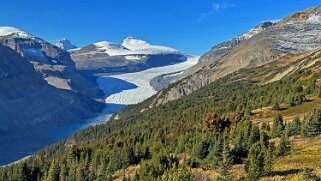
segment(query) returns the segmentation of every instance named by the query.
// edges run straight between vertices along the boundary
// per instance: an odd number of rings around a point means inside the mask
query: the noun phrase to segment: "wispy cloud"
[[[222,2],[218,3],[212,3],[211,5],[211,9],[207,12],[203,12],[205,13],[200,14],[198,21],[198,22],[202,22],[203,20],[209,16],[210,16],[215,13],[218,12],[222,11],[222,10],[235,7],[235,4],[230,3],[226,2]]]

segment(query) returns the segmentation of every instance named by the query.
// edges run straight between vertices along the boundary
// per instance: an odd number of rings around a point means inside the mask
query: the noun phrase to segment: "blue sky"
[[[294,12],[321,5],[321,0],[112,0],[32,0],[28,1],[24,0],[2,0],[0,8],[0,26],[13,26],[33,34],[49,41],[54,42],[65,37],[69,39],[75,44],[80,47],[91,43],[104,40],[118,43],[127,36],[133,36],[137,38],[143,39],[153,44],[166,45],[192,54],[199,55],[207,51],[215,44],[233,37],[249,29],[264,20],[269,20],[280,19]]]

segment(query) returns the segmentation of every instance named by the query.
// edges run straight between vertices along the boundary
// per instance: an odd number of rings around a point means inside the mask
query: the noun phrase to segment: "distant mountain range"
[[[91,44],[79,49],[70,50],[71,57],[75,62],[77,67],[82,73],[86,74],[103,73],[112,73],[131,72],[143,70],[148,68],[167,65],[176,63],[186,61],[187,55],[172,48],[161,46],[152,45],[142,40],[136,39],[132,37],[127,37],[129,38],[124,39],[121,44],[104,41]]]

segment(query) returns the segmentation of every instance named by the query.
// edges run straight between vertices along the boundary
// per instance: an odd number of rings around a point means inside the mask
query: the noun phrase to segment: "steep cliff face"
[[[62,125],[79,124],[83,122],[85,118],[96,116],[96,112],[100,111],[104,105],[87,96],[83,95],[72,90],[63,89],[52,86],[43,78],[41,74],[34,69],[33,65],[26,59],[10,48],[0,45],[0,136],[0,164],[8,163],[31,154],[35,151],[55,141],[49,133]],[[52,134],[58,136],[60,133],[53,132]]]
[[[42,39],[20,30],[15,28],[9,27],[0,27],[0,44],[9,47],[15,51],[31,63],[32,63],[36,71],[51,85],[56,87],[60,89],[71,90],[81,93],[85,92],[92,97],[97,98],[100,93],[99,89],[95,84],[88,81],[82,77],[80,75],[77,71],[74,63],[71,59],[69,53],[57,47]]]
[[[260,32],[250,37],[249,39],[242,42],[232,48],[226,53],[222,55],[218,50],[221,45],[215,47],[201,58],[201,62],[206,62],[199,65],[200,67],[193,70],[193,74],[189,75],[178,83],[165,90],[160,92],[156,97],[150,107],[157,106],[189,94],[210,83],[226,75],[234,72],[240,69],[260,66],[274,61],[281,56],[288,54],[294,54],[301,53],[315,49],[321,46],[321,30],[320,11],[321,7],[316,7],[313,11],[309,10],[305,18],[286,18],[275,25]],[[231,41],[230,46],[235,45],[237,41]]]
[[[68,51],[68,50],[75,49],[78,47],[74,45],[67,39],[65,38],[61,40],[58,41],[58,43],[57,41],[55,45],[61,49]]]
[[[18,133],[23,129],[30,128],[46,123],[45,127],[56,126],[60,124],[67,124],[71,122],[75,122],[85,117],[93,116],[95,111],[100,110],[100,105],[93,100],[69,90],[58,89],[48,84],[34,69],[30,63],[18,54],[9,48],[0,45],[0,100],[1,120],[0,129],[3,135]]]

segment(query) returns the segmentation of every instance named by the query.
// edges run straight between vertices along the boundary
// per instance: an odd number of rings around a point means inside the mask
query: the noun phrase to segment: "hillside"
[[[293,178],[305,176],[306,172],[305,166],[311,167],[318,171],[317,165],[319,160],[315,159],[313,163],[303,160],[303,164],[296,170],[282,165],[290,155],[301,154],[299,148],[312,149],[317,145],[310,146],[304,143],[310,139],[318,140],[317,136],[320,132],[309,132],[314,128],[308,117],[319,115],[317,110],[310,113],[314,108],[319,109],[318,96],[320,91],[321,69],[320,65],[321,49],[310,52],[282,57],[271,63],[256,68],[242,69],[237,72],[217,80],[205,87],[183,98],[158,107],[146,110],[144,106],[149,105],[153,98],[137,105],[130,106],[119,112],[118,120],[114,119],[103,125],[93,127],[80,131],[68,139],[45,149],[26,161],[13,166],[2,168],[0,176],[3,180],[8,177],[13,178],[16,173],[32,179],[38,178],[43,179],[56,175],[72,179],[89,180],[110,179],[114,172],[139,163],[139,167],[133,168],[137,173],[132,174],[132,178],[138,178],[142,180],[174,178],[194,179],[199,180],[213,179],[217,175],[227,176],[231,174],[234,180],[249,178],[257,179],[262,176]],[[254,163],[256,154],[265,153],[259,158],[271,166],[260,171],[248,171],[245,176],[244,165],[249,169],[261,168]],[[302,126],[292,128],[291,119],[286,118],[290,115],[294,117],[299,116]],[[133,171],[124,170],[125,176],[129,176]],[[302,113],[298,107],[310,107]],[[224,172],[224,169],[232,167],[232,173]],[[280,116],[275,116],[279,112],[284,118],[284,122]],[[267,110],[264,114],[257,113],[261,110]],[[315,117],[314,121],[320,121],[321,117]],[[273,158],[277,158],[273,166],[272,162]],[[294,134],[294,138],[286,138]],[[287,71],[290,67],[294,71]],[[274,122],[269,126],[268,122]],[[303,119],[301,114],[306,115]],[[115,178],[120,175],[116,173]]]
[[[211,51],[202,57],[200,62],[207,62],[205,66],[183,79],[170,85],[145,101],[125,107],[114,115],[110,121],[78,131],[67,139],[47,147],[29,158],[13,165],[0,168],[0,180],[89,180],[187,180],[217,180],[221,181],[240,180],[254,181],[259,180],[321,180],[320,154],[321,140],[321,33],[320,25],[321,6],[305,11],[295,13],[280,21],[271,24],[259,26],[235,40],[226,52],[217,51],[219,46],[214,46]],[[144,41],[129,38],[120,45],[107,42],[100,42],[76,51],[100,57],[132,56],[132,52],[147,51],[152,54],[161,50],[167,52],[173,49],[151,45]],[[124,76],[128,79],[133,78],[129,75]]]
[[[232,46],[224,56],[219,53],[215,47],[203,56],[201,58],[199,64],[189,69],[192,73],[192,74],[183,79],[180,83],[168,90],[159,92],[157,99],[154,100],[154,104],[150,106],[158,106],[181,97],[187,95],[216,80],[229,74],[237,71],[243,68],[248,68],[257,67],[272,62],[285,55],[301,53],[315,49],[321,46],[320,34],[321,34],[319,17],[321,16],[320,11],[321,7],[318,7],[299,14],[305,14],[304,18],[295,18],[297,13],[288,17],[265,29],[233,47]]]

